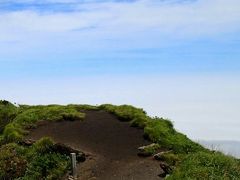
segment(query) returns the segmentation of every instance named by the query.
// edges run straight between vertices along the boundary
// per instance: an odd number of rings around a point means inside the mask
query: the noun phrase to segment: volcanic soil
[[[138,128],[130,127],[129,123],[118,120],[115,116],[104,111],[84,111],[86,114],[84,121],[67,121],[47,123],[31,131],[28,137],[29,138],[36,140],[46,136],[51,137],[56,142],[63,143],[72,147],[73,148],[81,150],[87,154],[87,158],[85,162],[78,164],[77,171],[78,179],[85,180],[95,180],[93,179],[102,180],[157,180],[162,179],[158,176],[162,171],[158,162],[151,157],[145,158],[137,156],[138,151],[138,147],[151,144],[151,143],[143,138],[143,130]]]

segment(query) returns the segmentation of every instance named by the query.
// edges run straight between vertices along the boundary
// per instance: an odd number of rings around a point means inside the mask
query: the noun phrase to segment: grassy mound
[[[37,142],[33,145],[29,147],[25,147],[19,144],[29,128],[37,127],[38,122],[42,121],[83,120],[85,114],[79,111],[92,110],[103,110],[115,115],[119,120],[129,122],[131,126],[143,128],[145,137],[156,144],[154,148],[148,149],[153,155],[157,149],[162,148],[169,151],[160,157],[160,159],[170,165],[173,170],[171,175],[166,179],[175,180],[184,180],[189,179],[194,180],[211,179],[215,180],[224,179],[240,179],[240,160],[225,155],[221,153],[208,150],[204,148],[200,145],[192,141],[186,136],[176,131],[173,126],[171,120],[155,117],[149,117],[144,110],[127,105],[116,106],[108,104],[98,106],[84,105],[74,105],[62,106],[58,105],[40,106],[32,106],[22,105],[17,107],[6,101],[0,101],[0,130],[2,130],[0,137],[0,179],[20,179],[24,180],[33,179],[60,179],[68,169],[69,165],[69,157],[51,151],[53,143],[50,139],[45,138]]]

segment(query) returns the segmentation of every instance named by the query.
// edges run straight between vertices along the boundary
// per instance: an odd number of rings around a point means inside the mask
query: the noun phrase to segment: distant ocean
[[[217,141],[215,140],[211,141],[199,140],[201,141],[197,141],[205,147],[212,150],[217,150],[222,152],[228,155],[235,156],[233,157],[240,158],[240,141],[220,141],[222,140]]]

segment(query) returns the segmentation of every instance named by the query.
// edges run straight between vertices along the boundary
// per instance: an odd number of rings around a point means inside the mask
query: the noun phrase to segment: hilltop
[[[17,106],[7,101],[0,101],[0,175],[1,179],[66,179],[69,171],[70,163],[69,154],[56,150],[56,144],[60,143],[83,152],[86,157],[78,163],[78,178],[83,179],[158,179],[164,178],[169,179],[239,179],[240,175],[240,161],[234,158],[215,151],[211,151],[192,141],[186,136],[174,129],[172,122],[166,119],[155,117],[149,117],[143,109],[138,108],[128,105],[117,106],[108,104],[98,106],[84,105],[69,105],[65,106],[59,105],[41,105],[37,106],[21,105]],[[30,139],[34,141],[30,145],[25,142]]]

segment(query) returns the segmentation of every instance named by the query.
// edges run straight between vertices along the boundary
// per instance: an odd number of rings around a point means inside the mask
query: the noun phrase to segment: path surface
[[[72,122],[66,121],[62,122],[48,123],[35,129],[30,133],[29,137],[36,140],[44,136],[48,136],[53,138],[57,142],[63,143],[86,152],[89,156],[85,162],[78,165],[78,179],[85,180],[95,179],[102,180],[160,180],[158,176],[161,172],[159,165],[159,163],[151,158],[141,158],[137,156],[137,148],[150,143],[143,138],[143,130],[135,128],[129,126],[129,123],[119,121],[115,116],[103,111],[86,111],[86,119],[82,122],[76,121]]]

